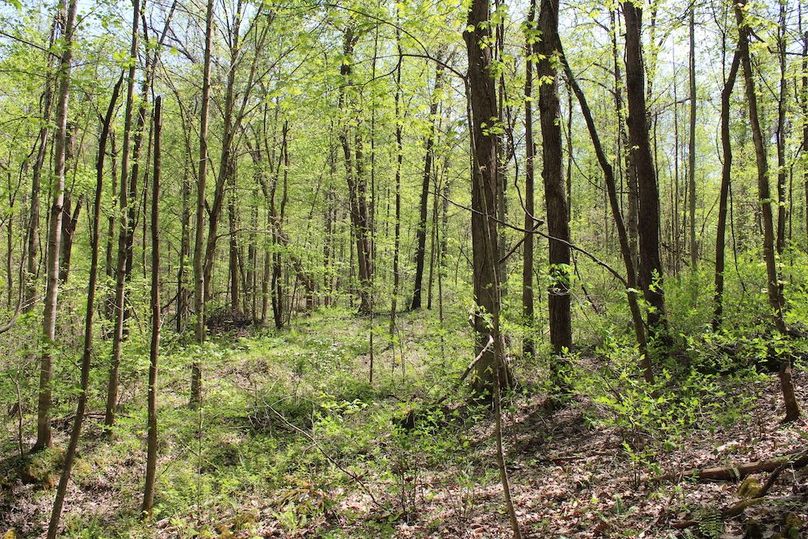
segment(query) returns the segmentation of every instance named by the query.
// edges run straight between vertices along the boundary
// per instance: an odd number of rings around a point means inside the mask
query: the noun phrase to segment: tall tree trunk
[[[211,206],[204,265],[205,299],[209,299],[212,295],[211,286],[218,239],[218,226],[225,200],[225,189],[231,181],[230,177],[233,173],[233,144],[235,136],[235,127],[237,123],[234,119],[236,74],[240,53],[240,28],[243,4],[242,0],[237,0],[232,27],[229,36],[230,45],[229,50],[230,60],[225,89],[225,99],[223,109],[223,130],[218,174],[216,178],[213,201]]]
[[[619,23],[617,16],[617,6],[615,9],[610,11],[610,30],[613,70],[614,70],[614,96],[618,136],[617,145],[619,150],[618,155],[618,160],[622,158],[627,189],[627,199],[625,219],[630,250],[635,261],[638,261],[638,216],[639,196],[636,169],[633,163],[631,148],[626,128],[626,112],[623,97],[624,84],[622,73],[620,56],[618,47]]]
[[[645,89],[645,75],[643,66],[641,33],[642,23],[642,11],[632,2],[623,2],[622,7],[626,25],[626,47],[625,56],[627,87],[628,115],[628,128],[632,151],[632,161],[637,171],[639,198],[639,253],[640,257],[639,282],[649,307],[648,316],[649,338],[655,338],[667,332],[663,283],[663,274],[659,248],[659,227],[660,218],[657,179],[649,139]]]
[[[689,234],[691,271],[695,272],[698,264],[698,246],[696,238],[696,224],[695,220],[697,203],[696,186],[696,131],[697,109],[696,74],[695,47],[695,3],[690,5],[689,16],[689,98],[690,103],[689,118],[688,170],[689,186]]]
[[[205,27],[205,49],[204,53],[201,108],[198,175],[197,182],[196,223],[194,246],[194,288],[195,338],[198,344],[205,343],[205,301],[206,283],[205,274],[204,229],[206,209],[205,193],[208,156],[208,115],[210,103],[210,79],[214,0],[207,0]],[[202,378],[201,367],[199,361],[193,361],[191,368],[191,388],[189,402],[191,408],[197,408],[201,401],[201,392]]]
[[[722,324],[725,259],[725,241],[729,193],[731,182],[733,154],[732,153],[730,129],[731,97],[740,64],[740,49],[736,48],[730,69],[724,84],[721,95],[720,128],[723,159],[717,223],[716,248],[714,282],[714,306],[712,322],[712,330],[717,331]]]
[[[31,193],[28,228],[26,239],[26,260],[25,289],[22,312],[27,313],[32,311],[36,302],[37,288],[37,276],[39,267],[40,203],[40,198],[42,175],[47,154],[50,125],[52,113],[53,78],[50,72],[52,65],[52,55],[46,52],[46,62],[48,69],[45,80],[45,87],[41,99],[42,125],[39,132],[36,158],[34,162],[32,172]],[[49,40],[49,50],[51,49],[56,38],[59,24],[58,19],[54,18]]]
[[[775,233],[774,229],[768,173],[768,165],[765,143],[759,119],[756,94],[749,47],[750,29],[744,15],[746,0],[740,0],[735,5],[735,12],[739,35],[738,49],[741,57],[749,116],[749,122],[752,132],[756,158],[759,201],[763,228],[763,253],[767,271],[767,294],[776,329],[781,333],[787,332],[783,315],[784,301],[776,259]],[[780,378],[781,386],[786,412],[786,421],[796,420],[801,414],[794,392],[791,357],[783,357],[781,361]]]
[[[558,53],[558,0],[541,0],[538,24],[541,37],[536,46],[536,52],[539,59],[537,63],[537,75],[543,82],[539,90],[539,108],[542,137],[542,174],[545,192],[548,230],[550,238],[548,242],[551,283],[548,292],[550,339],[554,353],[559,357],[553,364],[554,382],[559,389],[567,385],[562,379],[561,357],[572,349],[572,329],[570,291],[570,234],[563,168],[562,140],[558,82],[555,57]]]
[[[786,226],[788,206],[786,189],[787,183],[787,169],[785,161],[786,129],[786,109],[787,93],[786,64],[786,34],[787,30],[786,21],[786,1],[779,1],[779,23],[777,37],[777,43],[779,70],[779,94],[777,100],[777,122],[775,131],[777,159],[777,191],[778,197],[776,247],[778,255],[782,255],[786,245]]]
[[[489,24],[489,2],[485,0],[473,0],[468,16],[468,27],[464,35],[468,53],[468,90],[472,151],[472,251],[474,295],[477,308],[474,314],[473,324],[476,332],[476,353],[480,358],[475,365],[474,387],[479,394],[493,391],[498,367],[501,371],[503,381],[510,380],[503,365],[499,363],[494,346],[489,346],[489,340],[501,340],[498,323],[500,310],[499,282],[496,261],[499,253],[496,215],[498,170],[496,130],[487,128],[497,116],[497,104],[495,84],[490,72],[492,61],[491,47],[484,45],[492,39]]]
[[[353,109],[354,105],[348,93],[352,90],[352,65],[354,48],[358,40],[354,27],[351,25],[345,30],[343,44],[344,59],[340,71],[343,80],[340,89],[339,105],[344,114],[354,117],[354,147],[352,152],[350,141],[349,117],[340,128],[340,139],[343,151],[350,206],[351,219],[357,254],[357,266],[359,279],[360,313],[370,313],[372,269],[370,255],[372,251],[366,198],[366,180],[363,173],[360,126],[361,120]]]
[[[599,137],[591,111],[584,94],[577,82],[562,49],[560,41],[558,47],[560,52],[562,64],[568,82],[579,103],[599,163],[603,172],[609,200],[617,232],[621,253],[626,270],[626,292],[636,338],[641,354],[640,364],[645,380],[650,383],[654,380],[652,365],[648,355],[646,334],[637,295],[638,284],[634,253],[631,248],[630,238],[620,208],[616,182],[612,166],[607,157]]]
[[[157,378],[159,351],[161,318],[160,285],[159,277],[160,269],[159,236],[159,202],[161,167],[161,117],[162,99],[159,95],[155,100],[153,119],[154,147],[154,167],[152,181],[151,220],[151,296],[150,300],[151,318],[150,361],[148,380],[147,456],[142,511],[146,516],[151,516],[154,502],[154,490],[156,479],[156,467],[158,443],[157,420]]]
[[[409,309],[414,310],[421,308],[422,283],[425,262],[427,215],[429,188],[432,182],[432,176],[435,138],[437,125],[437,116],[443,82],[444,67],[439,62],[436,67],[434,89],[430,103],[429,114],[430,127],[425,142],[425,151],[419,207],[419,219],[416,234],[416,249],[415,258],[416,270],[414,280],[414,289],[412,298]]]
[[[536,150],[533,135],[532,95],[533,83],[533,48],[538,38],[535,19],[536,0],[531,0],[525,30],[525,84],[524,89],[525,101],[525,174],[524,209],[524,229],[531,232],[536,225],[535,218],[535,198],[534,163]],[[523,341],[523,354],[526,358],[534,356],[536,352],[533,336],[534,312],[533,272],[534,268],[534,234],[526,231],[523,244],[522,291],[522,313],[528,334]]]
[[[803,152],[802,156],[803,164],[803,172],[805,203],[804,207],[805,219],[806,249],[808,249],[808,150],[808,116],[808,28],[803,33],[802,66],[802,95],[801,99],[803,128],[803,142],[802,140]],[[802,11],[800,7],[800,31],[802,31]]]
[[[121,183],[119,189],[119,229],[114,308],[115,312],[115,322],[107,390],[106,406],[104,423],[108,428],[114,424],[118,400],[119,370],[123,342],[126,336],[126,327],[129,314],[126,305],[126,289],[131,277],[133,258],[134,233],[138,211],[136,198],[142,137],[146,119],[146,107],[150,82],[148,63],[141,86],[140,104],[137,113],[137,120],[132,141],[131,168],[129,166],[129,142],[132,135],[131,119],[131,111],[133,104],[134,80],[139,38],[137,22],[144,7],[139,0],[133,0],[133,14],[132,37],[130,53],[133,60],[127,84],[127,97],[121,170]],[[128,186],[126,179],[128,174],[129,178]]]
[[[492,71],[490,6],[488,0],[472,0],[468,13],[467,25],[463,35],[467,47],[468,67],[466,82],[469,128],[471,138],[472,196],[472,247],[474,296],[477,307],[473,319],[476,336],[477,359],[474,364],[473,386],[478,394],[487,395],[494,402],[495,419],[496,456],[507,510],[515,539],[522,539],[519,523],[511,498],[509,481],[502,448],[500,401],[501,388],[511,385],[511,379],[505,361],[504,341],[500,328],[501,291],[498,270],[497,195],[499,178],[497,131],[490,128],[492,122],[499,123],[495,84]]]
[[[123,78],[121,76],[115,85],[102,125],[96,164],[96,181],[91,238],[91,260],[84,328],[84,341],[81,362],[80,391],[69,442],[52,510],[47,533],[48,539],[55,539],[58,534],[61,515],[66,492],[77,450],[77,446],[86,409],[89,380],[93,350],[93,337],[96,287],[97,283],[100,236],[101,209],[103,197],[103,180],[107,141],[118,95]],[[64,90],[69,82],[69,68],[71,57],[73,29],[77,7],[77,0],[69,4],[65,35],[66,49],[62,56],[62,67],[60,75],[60,86],[59,105],[57,109],[57,127],[56,138],[58,163],[59,152],[64,152],[63,140],[65,123],[58,121],[66,116],[66,94]]]
[[[401,115],[401,75],[403,59],[402,55],[400,30],[397,25],[396,32],[396,42],[399,57],[395,77],[395,90],[394,105],[395,123],[396,159],[394,196],[395,200],[394,235],[393,258],[392,262],[393,280],[390,314],[389,336],[395,358],[395,335],[397,307],[400,278],[399,258],[400,254],[401,204],[401,171],[403,159],[403,119]],[[421,219],[419,223],[418,240],[420,248],[425,240],[425,234],[421,234],[421,226],[426,226],[426,201],[425,196],[428,191],[428,186],[430,171],[425,171],[425,178],[422,186],[421,207]],[[423,271],[424,259],[423,253],[420,253],[420,265],[421,275],[416,277],[416,287],[411,305],[413,309],[420,307],[421,297],[420,283]],[[372,368],[370,378],[372,383]],[[426,191],[422,187],[426,185]],[[431,131],[430,137],[434,136]]]
[[[61,246],[61,225],[65,183],[65,169],[68,138],[67,121],[73,51],[73,38],[77,7],[77,0],[65,0],[60,7],[60,15],[65,22],[62,48],[57,75],[58,90],[56,112],[56,126],[54,144],[54,180],[48,240],[47,265],[47,285],[44,305],[43,328],[43,351],[40,361],[40,374],[38,400],[37,435],[33,450],[40,450],[51,446],[50,412],[52,397],[51,379],[52,375],[52,350],[55,346],[59,279],[59,257]],[[54,528],[53,538],[56,532]]]

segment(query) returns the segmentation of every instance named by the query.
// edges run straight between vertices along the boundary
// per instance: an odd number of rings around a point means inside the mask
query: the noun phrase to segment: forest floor
[[[161,372],[160,405],[161,441],[156,515],[146,523],[138,518],[144,458],[143,366],[137,366],[122,379],[124,400],[118,423],[110,438],[101,435],[99,397],[87,423],[64,515],[67,537],[391,537],[482,538],[511,537],[494,456],[493,419],[486,409],[425,407],[450,389],[467,360],[463,357],[465,335],[443,334],[435,341],[435,327],[412,314],[402,318],[398,353],[384,347],[385,336],[376,336],[376,383],[366,383],[368,367],[366,322],[335,311],[298,322],[290,330],[224,339],[201,350],[167,344]],[[712,399],[669,410],[666,421],[682,425],[673,434],[643,427],[642,417],[625,421],[614,418],[623,405],[608,401],[609,390],[581,389],[564,408],[551,409],[537,385],[524,384],[505,406],[504,439],[514,502],[525,537],[742,537],[752,521],[760,523],[761,537],[808,537],[808,469],[783,473],[763,501],[724,523],[719,511],[741,500],[737,482],[650,481],[661,473],[772,458],[808,446],[808,420],[781,426],[782,412],[776,375],[719,378],[708,390]],[[39,537],[48,519],[60,454],[58,449],[34,459],[9,457],[0,464],[0,533],[13,529],[19,537]],[[185,407],[188,362],[205,353],[206,405],[198,412]],[[802,407],[808,403],[808,376],[800,370],[795,378]],[[69,421],[56,420],[55,447],[65,446]],[[581,372],[599,372],[603,358],[578,359]],[[419,418],[413,428],[401,427],[410,410]],[[685,530],[675,526],[688,519],[697,523]],[[457,361],[434,360],[435,356],[458,357]]]

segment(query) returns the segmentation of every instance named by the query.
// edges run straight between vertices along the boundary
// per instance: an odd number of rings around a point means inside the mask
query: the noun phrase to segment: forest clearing
[[[795,539],[808,536],[808,11],[799,0],[649,0],[566,2],[555,0],[127,0],[0,0],[0,533],[3,538],[245,538],[268,537],[379,538],[622,538]]]

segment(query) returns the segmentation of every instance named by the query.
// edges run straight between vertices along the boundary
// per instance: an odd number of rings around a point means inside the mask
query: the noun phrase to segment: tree
[[[525,232],[523,247],[522,290],[522,313],[529,332],[533,330],[534,316],[534,293],[533,289],[534,253],[534,237],[532,231],[535,225],[535,198],[534,163],[536,150],[533,135],[532,95],[533,83],[533,49],[537,40],[535,15],[536,7],[536,0],[531,0],[525,30],[525,84],[524,88],[525,100],[525,182],[524,201],[524,229],[531,232]],[[534,356],[536,352],[535,345],[532,335],[528,335],[523,341],[523,355],[527,357]]]
[[[150,516],[153,508],[158,443],[157,406],[157,379],[159,352],[161,320],[160,280],[159,202],[161,171],[161,154],[162,100],[159,95],[155,100],[155,106],[153,115],[154,147],[154,168],[152,180],[151,221],[151,324],[150,360],[148,382],[147,454],[144,493],[142,507],[143,513]]]
[[[79,439],[87,405],[89,381],[93,351],[95,297],[97,285],[101,214],[106,147],[116,103],[123,77],[123,72],[114,87],[106,113],[103,119],[96,163],[96,180],[91,242],[91,261],[84,326],[84,335],[79,392],[79,396],[68,445],[52,510],[47,533],[48,539],[55,539],[58,534],[62,510],[67,488],[76,454]],[[78,2],[74,0],[68,6],[67,22],[65,27],[66,51],[62,56],[61,63],[67,66],[66,76],[64,66],[61,71],[59,104],[62,104],[62,96],[67,96],[62,91],[62,84],[69,83],[69,68],[72,55],[72,45],[74,26]],[[64,134],[61,127],[57,132],[57,142]],[[57,108],[57,118],[61,114],[62,108]]]
[[[213,22],[213,8],[214,0],[208,0],[206,9],[205,24],[205,46],[203,66],[200,125],[199,136],[199,154],[197,186],[196,214],[193,269],[194,276],[195,340],[200,344],[205,342],[205,296],[206,292],[204,238],[204,227],[206,212],[206,200],[205,193],[208,158],[208,115],[210,103],[210,77]],[[201,388],[202,380],[201,367],[198,361],[193,361],[191,368],[191,387],[189,404],[193,408],[198,407],[201,402]]]
[[[650,144],[647,117],[645,86],[645,73],[643,65],[641,32],[642,26],[642,9],[632,2],[622,2],[622,8],[626,25],[625,50],[626,82],[628,109],[627,123],[632,151],[632,162],[636,170],[638,181],[639,203],[639,281],[649,308],[648,314],[649,340],[662,336],[666,331],[666,327],[663,274],[660,256],[659,241],[660,218],[658,184]]]
[[[558,16],[559,4],[557,0],[541,0],[537,27],[542,35],[535,46],[537,57],[537,75],[542,83],[539,89],[539,108],[542,137],[542,173],[545,195],[549,239],[548,243],[551,285],[548,290],[548,301],[551,344],[554,352],[559,359],[572,349],[572,326],[570,292],[571,268],[569,217],[562,161],[563,157],[557,70]],[[558,363],[554,362],[554,382],[560,388],[566,386]]]
[[[51,379],[52,375],[52,350],[55,345],[59,283],[59,257],[61,248],[62,216],[65,182],[65,168],[68,138],[68,106],[70,94],[71,72],[71,64],[73,56],[73,44],[77,7],[76,0],[64,0],[60,6],[60,12],[57,16],[64,20],[63,49],[58,63],[57,82],[56,127],[54,145],[54,181],[48,238],[47,267],[47,285],[44,305],[43,328],[43,351],[40,360],[40,370],[37,427],[37,438],[32,450],[40,450],[51,446],[50,412],[52,397]]]
[[[755,151],[757,174],[758,198],[761,209],[761,216],[763,232],[763,254],[767,275],[767,295],[775,327],[782,335],[787,332],[783,313],[784,305],[783,290],[780,284],[780,277],[776,259],[775,233],[772,213],[766,149],[758,113],[757,98],[749,48],[750,28],[746,16],[748,8],[745,0],[740,0],[734,7],[739,36],[738,47],[744,78],[750,128],[752,132]],[[792,375],[791,357],[783,357],[780,361],[780,381],[786,412],[785,421],[794,421],[800,417],[800,409],[795,396]]]

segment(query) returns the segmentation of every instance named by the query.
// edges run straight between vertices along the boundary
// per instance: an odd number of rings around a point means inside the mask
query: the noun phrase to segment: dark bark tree
[[[787,30],[786,21],[786,2],[780,1],[779,6],[779,23],[777,33],[777,51],[779,70],[779,94],[777,98],[777,119],[775,132],[777,163],[777,203],[776,248],[778,255],[782,255],[786,245],[786,226],[788,206],[787,201],[787,172],[785,150],[787,133],[786,128],[787,83],[786,62],[786,34]]]
[[[626,68],[628,115],[627,121],[632,154],[632,162],[636,170],[638,181],[639,207],[638,212],[639,250],[640,264],[638,276],[649,309],[647,317],[648,323],[649,341],[661,336],[667,332],[667,326],[665,312],[663,273],[660,255],[659,231],[660,227],[659,197],[656,173],[650,145],[646,104],[645,83],[645,72],[643,64],[641,32],[642,26],[642,10],[632,2],[622,2],[622,6],[626,28],[625,64]]]
[[[746,0],[739,0],[734,6],[739,35],[738,47],[743,71],[750,127],[753,135],[757,170],[758,197],[763,228],[763,254],[767,272],[767,295],[775,326],[778,332],[786,334],[786,327],[783,315],[784,300],[776,258],[776,243],[770,192],[766,146],[759,118],[755,85],[749,48],[750,28],[745,17]],[[786,412],[785,421],[795,421],[801,415],[794,391],[791,357],[781,358],[780,381]]]
[[[464,37],[467,47],[469,65],[467,77],[472,158],[472,214],[471,218],[473,277],[474,296],[477,307],[473,317],[473,325],[476,332],[476,352],[479,358],[475,363],[473,384],[477,393],[490,395],[498,378],[505,385],[510,384],[510,376],[502,359],[496,352],[502,352],[502,337],[499,326],[501,302],[498,271],[497,194],[498,186],[497,133],[500,127],[499,123],[495,84],[491,75],[492,49],[484,44],[490,43],[491,35],[489,24],[489,2],[485,0],[474,0],[471,5],[468,16],[468,27]]]
[[[733,159],[730,132],[731,97],[734,87],[740,63],[740,49],[736,48],[730,68],[721,93],[720,128],[723,159],[717,223],[714,283],[714,303],[713,316],[711,324],[714,332],[720,328],[723,316],[723,303],[725,256],[725,243],[729,193],[731,183]]]
[[[524,202],[524,229],[531,232],[535,225],[535,193],[534,162],[536,149],[533,137],[532,93],[533,85],[533,48],[537,40],[535,16],[536,6],[536,0],[531,0],[525,32],[525,84],[524,88],[525,100],[525,181]],[[533,282],[534,260],[534,234],[526,231],[523,244],[522,291],[522,313],[528,333],[523,342],[523,355],[528,358],[535,355],[535,343],[532,335],[534,319],[534,299]]]
[[[396,319],[400,279],[400,271],[399,264],[401,236],[401,171],[403,160],[403,119],[401,113],[401,76],[403,60],[401,45],[401,34],[400,29],[397,25],[396,32],[396,41],[398,56],[398,62],[395,77],[395,83],[396,87],[394,99],[396,158],[394,197],[395,201],[393,261],[392,259],[393,281],[391,300],[389,331],[390,342],[395,353],[395,343]],[[423,251],[420,255],[420,265],[421,275],[416,275],[416,287],[411,305],[413,309],[420,307],[421,287],[424,258]],[[422,189],[421,200],[421,215],[424,219],[419,222],[418,241],[417,249],[422,247],[425,241],[425,236],[420,227],[426,225],[425,204],[426,206],[425,193]],[[428,180],[431,172],[426,170],[425,184],[428,192]],[[370,380],[372,384],[373,379],[372,364],[371,362]],[[434,129],[430,134],[430,138],[434,136]]]
[[[549,238],[548,243],[551,284],[548,290],[548,301],[551,345],[555,354],[560,357],[572,349],[572,330],[570,285],[571,273],[570,234],[563,164],[562,140],[557,67],[558,45],[558,13],[559,5],[557,0],[541,0],[537,27],[542,35],[535,47],[538,56],[537,74],[542,83],[539,89],[539,108],[542,138],[542,174],[544,186]],[[557,359],[553,364],[554,382],[560,389],[567,385],[562,379],[562,367]]]
[[[154,490],[156,478],[156,469],[158,442],[157,405],[157,379],[159,352],[161,319],[160,284],[159,221],[159,208],[161,169],[161,119],[162,99],[159,95],[155,100],[153,116],[154,149],[153,164],[151,211],[151,293],[150,301],[151,319],[150,361],[148,379],[147,453],[144,492],[142,507],[143,514],[151,517],[154,501]]]
[[[359,38],[353,25],[351,24],[345,29],[343,43],[344,59],[340,69],[342,80],[340,88],[339,107],[345,117],[339,132],[343,153],[348,189],[350,214],[357,255],[356,259],[359,281],[360,313],[367,313],[371,312],[371,291],[373,270],[371,261],[372,241],[370,234],[368,208],[366,196],[367,188],[363,164],[361,129],[359,125],[361,121],[352,101],[350,94],[353,90],[353,60],[354,50]],[[354,148],[351,147],[351,119],[356,124],[353,128]]]
[[[689,14],[689,127],[688,158],[689,228],[689,241],[691,270],[696,271],[699,256],[696,235],[696,209],[697,205],[696,182],[696,138],[697,104],[695,46],[695,12],[696,6],[694,2],[690,7]]]
[[[585,96],[576,79],[563,52],[562,47],[559,40],[558,49],[561,55],[561,60],[567,80],[578,101],[599,163],[603,172],[609,201],[616,227],[621,253],[626,270],[626,292],[636,338],[641,354],[640,364],[645,380],[650,383],[654,380],[652,365],[648,356],[646,332],[637,296],[638,285],[634,254],[631,248],[630,238],[620,208],[616,182],[614,172],[599,137],[592,113]]]
[[[436,64],[434,88],[430,103],[429,114],[430,127],[425,142],[425,151],[419,207],[419,219],[416,233],[415,272],[413,294],[409,309],[414,310],[421,308],[422,283],[425,262],[427,215],[429,188],[432,181],[435,139],[436,135],[438,107],[440,102],[440,95],[442,90],[444,69],[442,63]]]

